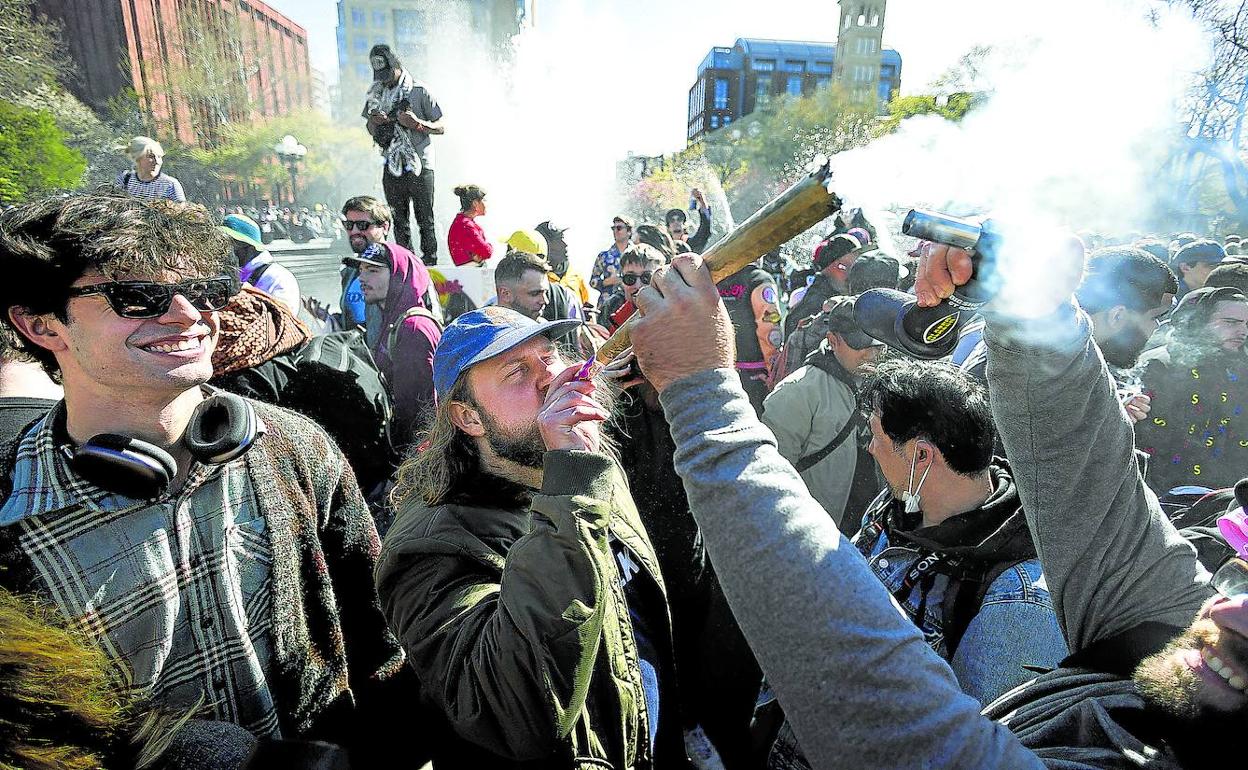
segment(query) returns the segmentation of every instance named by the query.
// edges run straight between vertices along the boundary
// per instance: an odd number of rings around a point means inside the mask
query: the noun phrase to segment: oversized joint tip
[[[831,163],[828,157],[820,153],[813,158],[804,168],[808,175],[823,179],[831,175]]]

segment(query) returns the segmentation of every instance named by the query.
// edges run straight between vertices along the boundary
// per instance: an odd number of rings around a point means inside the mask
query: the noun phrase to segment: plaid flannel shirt
[[[63,402],[25,435],[19,445],[12,477],[12,492],[0,511],[0,527],[19,527],[18,546],[35,568],[38,592],[98,643],[131,684],[134,691],[166,707],[187,708],[203,698],[216,718],[237,724],[257,735],[280,737],[277,710],[266,677],[271,655],[271,574],[273,559],[269,538],[243,458],[218,466],[194,465],[182,490],[153,502],[143,502],[110,493],[76,476],[58,447],[53,423],[64,414]]]

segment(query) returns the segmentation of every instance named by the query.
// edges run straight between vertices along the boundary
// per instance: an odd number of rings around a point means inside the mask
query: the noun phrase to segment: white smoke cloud
[[[1194,72],[1207,64],[1211,51],[1197,24],[1181,13],[1141,3],[1110,0],[1058,0],[1043,4],[997,3],[983,10],[1002,17],[993,25],[1001,31],[981,78],[992,89],[987,101],[957,125],[932,115],[910,119],[894,134],[834,159],[839,191],[851,202],[874,208],[932,207],[954,213],[993,212],[1071,227],[1121,231],[1146,225],[1154,203],[1168,192],[1156,182],[1168,147],[1180,131],[1176,107]],[[931,41],[938,46],[942,31],[934,28]],[[1151,19],[1146,8],[1159,10]]]
[[[609,223],[619,201],[615,187],[616,165],[629,145],[630,113],[636,109],[638,97],[625,74],[627,66],[623,51],[604,34],[617,12],[571,5],[558,15],[546,15],[537,29],[525,29],[513,42],[510,58],[504,62],[491,53],[482,38],[473,35],[463,7],[446,4],[435,13],[427,60],[429,64],[418,76],[431,85],[447,116],[447,135],[435,138],[437,185],[436,211],[441,238],[459,206],[451,190],[461,183],[477,183],[487,190],[489,212],[479,221],[492,241],[501,242],[515,229],[530,228],[548,218],[561,227],[572,227],[567,234],[573,264],[587,275],[596,253],[610,243]]]

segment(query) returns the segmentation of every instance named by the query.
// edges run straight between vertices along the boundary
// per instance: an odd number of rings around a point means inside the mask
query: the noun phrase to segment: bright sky
[[[697,66],[713,45],[731,45],[739,37],[795,39],[835,42],[840,7],[828,0],[686,0],[676,6],[668,0],[537,0],[538,25],[546,26],[577,18],[576,30],[604,41],[602,56],[627,56],[630,81],[624,90],[631,94],[644,94],[645,111],[630,118],[634,126],[632,150],[647,154],[669,152],[684,147],[687,93],[694,81]],[[884,42],[903,56],[902,92],[919,92],[975,44],[990,43],[1005,30],[1018,33],[1009,4],[996,0],[891,0],[887,7]],[[337,16],[336,0],[266,0],[271,5],[309,30],[312,65],[335,82],[338,67],[335,32]],[[599,67],[614,80],[619,62],[587,62],[584,67]],[[614,50],[606,44],[611,37],[620,41]],[[611,82],[602,82],[603,89],[617,87]]]

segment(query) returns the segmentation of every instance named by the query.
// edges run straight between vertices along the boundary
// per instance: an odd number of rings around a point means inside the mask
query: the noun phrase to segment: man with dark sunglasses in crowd
[[[393,212],[388,205],[371,196],[353,196],[345,202],[342,209],[342,225],[346,232],[352,252],[359,256],[370,244],[387,244],[393,224]],[[380,344],[384,325],[381,311],[376,303],[369,304],[360,285],[358,260],[349,258],[344,260],[341,275],[343,290],[341,305],[345,325],[350,329],[363,324],[370,348]],[[442,323],[442,310],[432,283],[428,278],[428,269],[421,263],[416,271],[423,271],[427,288],[422,297],[423,302],[438,322]],[[389,243],[389,248],[397,248],[400,254],[411,254],[410,249]]]
[[[370,579],[380,546],[372,520],[343,456],[320,428],[293,413],[207,389],[219,327],[218,312],[240,288],[228,243],[204,209],[102,193],[31,202],[0,215],[0,261],[10,279],[0,289],[0,310],[26,350],[64,387],[65,399],[1,450],[0,585],[39,598],[94,641],[138,694],[175,713],[198,709],[266,738],[316,738],[354,747],[360,767],[379,766],[367,751],[384,751],[375,728],[398,709],[384,702],[399,687],[404,654],[386,627]]]
[[[621,307],[610,316],[608,327],[612,332],[625,322],[635,311],[635,306],[632,301],[639,290],[649,283],[654,271],[666,263],[663,254],[653,247],[646,244],[636,244],[628,246],[620,257],[621,273],[620,277],[623,288],[625,301]]]

